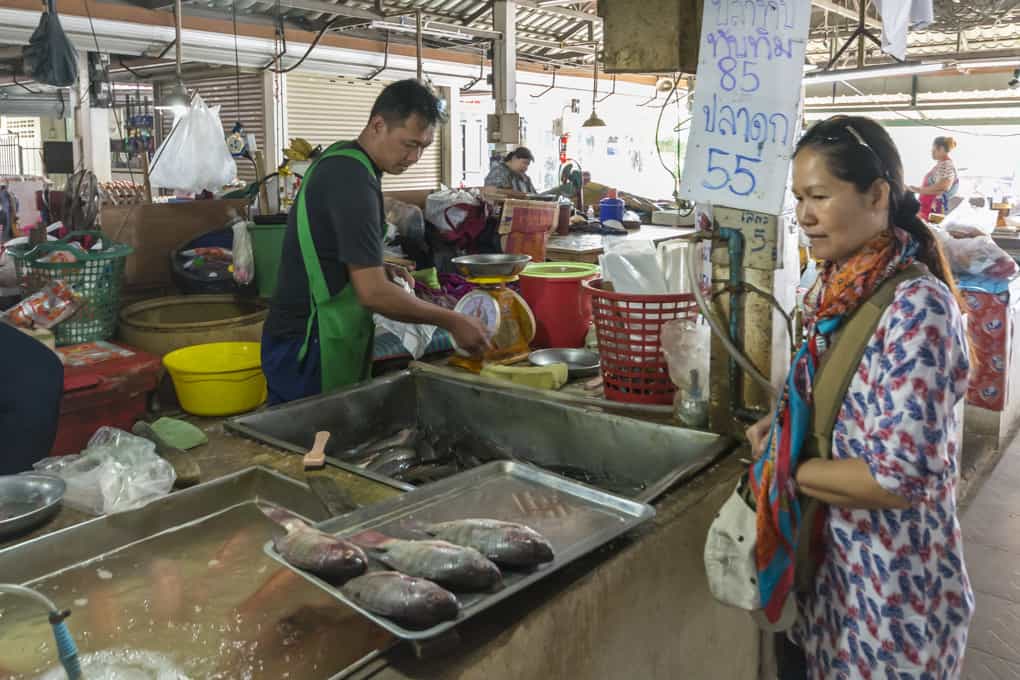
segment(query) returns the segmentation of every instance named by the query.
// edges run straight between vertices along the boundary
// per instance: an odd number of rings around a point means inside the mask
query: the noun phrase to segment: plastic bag
[[[60,476],[67,484],[63,501],[74,509],[94,514],[106,514],[135,509],[169,493],[175,480],[173,466],[155,453],[155,445],[150,441],[115,428],[102,427],[94,435],[81,455],[45,459],[35,464],[34,469]]]
[[[667,293],[666,279],[661,268],[657,251],[651,241],[633,241],[621,240],[615,243],[607,240],[605,254],[600,257],[600,264],[604,279],[611,281],[616,292],[631,294],[653,295]]]
[[[972,206],[969,201],[963,201],[958,207],[951,211],[939,225],[944,230],[950,234],[957,236],[968,236],[989,235],[995,230],[998,217],[998,211]]]
[[[377,332],[389,332],[396,336],[407,351],[416,360],[421,358],[432,339],[436,327],[431,325],[399,322],[379,314],[374,315]],[[401,278],[393,282],[402,287],[407,294],[414,295],[413,291],[408,283]]]
[[[430,194],[426,200],[425,219],[442,232],[455,231],[472,214],[472,208],[480,207],[481,203],[471,192],[462,189],[456,190],[443,187],[440,191]]]
[[[1018,272],[1018,265],[1009,254],[996,244],[990,236],[983,235],[966,238],[955,238],[951,234],[935,229],[936,236],[940,239],[953,273],[957,275],[970,275],[1002,280],[1012,279]]]
[[[386,199],[385,203],[386,217],[387,222],[394,225],[401,238],[423,243],[425,239],[425,219],[421,209],[417,206],[393,199]]]
[[[1,317],[14,326],[31,329],[37,327],[50,329],[68,319],[75,314],[82,304],[81,296],[62,280],[52,280],[36,293],[24,299],[5,313]]]
[[[207,107],[200,96],[196,96],[188,110],[178,117],[171,132],[158,149],[153,159],[150,179],[151,185],[186,192],[216,191],[233,182],[237,174],[236,164],[227,147],[219,114],[219,106]]]
[[[711,336],[707,322],[678,319],[663,324],[661,333],[662,351],[669,369],[669,377],[677,387],[677,393],[673,405],[677,418],[687,427],[706,427],[708,423],[708,393],[706,389],[708,381],[709,351],[711,344]]]
[[[241,285],[248,285],[254,278],[254,258],[252,242],[247,223],[237,219],[232,225],[233,235],[232,251],[233,259],[233,277],[235,282]]]

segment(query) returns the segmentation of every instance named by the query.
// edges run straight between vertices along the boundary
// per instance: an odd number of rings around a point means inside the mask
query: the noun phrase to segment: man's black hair
[[[424,84],[414,79],[407,79],[389,84],[377,98],[371,111],[370,118],[381,115],[389,127],[403,125],[410,116],[416,114],[428,125],[441,125],[446,123],[448,119],[445,102],[439,98]]]

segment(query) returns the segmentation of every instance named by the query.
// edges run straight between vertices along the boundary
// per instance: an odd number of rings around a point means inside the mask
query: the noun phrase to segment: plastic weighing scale
[[[492,348],[480,357],[472,355],[456,346],[456,354],[448,361],[451,365],[477,373],[488,363],[513,364],[526,360],[530,351],[529,344],[535,336],[536,326],[532,311],[523,298],[506,285],[516,280],[532,258],[527,255],[495,254],[460,256],[452,260],[459,273],[479,287],[462,298],[455,308],[457,312],[481,319],[490,335]]]

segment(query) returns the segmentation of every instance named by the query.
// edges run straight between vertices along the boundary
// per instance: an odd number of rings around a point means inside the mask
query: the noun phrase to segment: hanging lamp
[[[596,110],[597,87],[598,81],[598,52],[596,49],[593,62],[593,82],[592,111],[590,117],[581,125],[585,128],[605,127],[606,123],[597,115]]]

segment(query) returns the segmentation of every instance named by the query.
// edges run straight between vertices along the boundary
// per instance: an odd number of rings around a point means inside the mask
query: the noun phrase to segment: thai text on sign
[[[782,208],[793,147],[799,128],[798,118],[805,51],[811,11],[811,0],[705,0],[691,124],[680,194],[689,199],[778,215]]]

